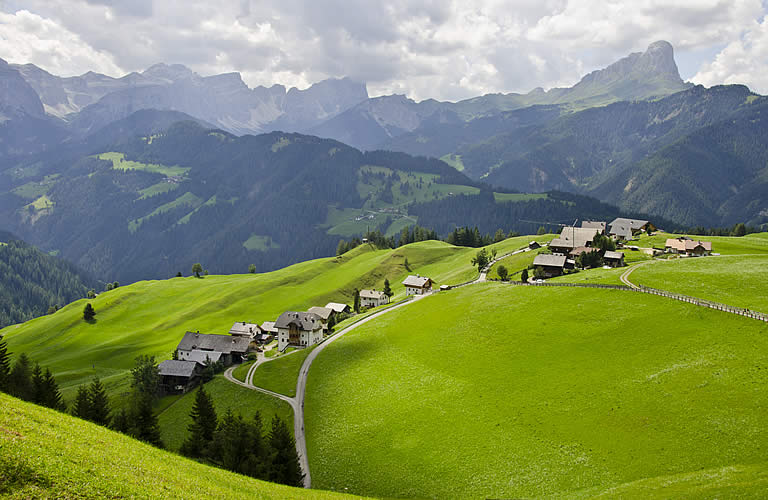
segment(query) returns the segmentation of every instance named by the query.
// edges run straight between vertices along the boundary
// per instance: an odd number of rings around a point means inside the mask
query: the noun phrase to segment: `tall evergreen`
[[[151,394],[146,393],[137,394],[136,409],[134,417],[134,430],[136,438],[158,447],[163,448],[158,421],[153,408],[153,398]]]
[[[32,372],[31,383],[32,381],[32,394],[30,401],[34,402],[35,404],[42,405],[45,398],[45,383],[42,370],[39,363],[35,363]]]
[[[180,450],[182,454],[193,457],[200,457],[204,456],[212,441],[218,425],[218,421],[214,405],[210,397],[201,384],[195,395],[195,400],[190,415],[192,422],[188,427],[190,433],[188,437],[182,445]]]
[[[269,474],[268,454],[263,435],[263,422],[260,414],[257,410],[249,427],[248,441],[247,444],[248,453],[241,465],[241,472],[251,477],[268,480]]]
[[[359,290],[355,287],[353,298],[353,308],[356,313],[359,313],[360,307],[360,294]]]
[[[158,395],[160,377],[158,367],[156,362],[154,356],[141,355],[135,359],[135,366],[131,370],[133,379],[131,385],[134,390],[141,394],[150,394],[153,400]]]
[[[392,297],[393,294],[390,283],[388,279],[385,279],[384,284],[383,293],[388,297]]]
[[[110,406],[108,397],[105,389],[99,378],[95,377],[90,385],[87,393],[89,408],[89,419],[100,425],[108,426],[111,420],[110,413]]]
[[[286,424],[281,418],[275,415],[272,420],[271,427],[268,438],[269,446],[271,449],[271,456],[269,480],[275,482],[292,486],[302,486],[304,474],[302,472],[297,451],[296,450],[295,441]]]
[[[42,399],[41,404],[47,407],[61,411],[66,411],[66,406],[63,400],[57,383],[50,369],[46,368],[45,373],[43,376],[43,382]]]
[[[131,429],[131,419],[129,414],[125,408],[122,408],[119,412],[118,411],[112,420],[110,427],[114,430],[122,433],[129,434]]]
[[[0,334],[0,392],[9,392],[9,378],[11,370],[10,359],[10,354],[7,349],[7,345]]]
[[[73,415],[82,419],[87,420],[90,418],[90,404],[88,390],[84,385],[80,385],[71,409]]]
[[[248,437],[248,429],[240,415],[235,416],[229,409],[219,424],[215,433],[211,446],[210,458],[226,469],[239,472],[242,458],[242,448]]]
[[[21,399],[27,400],[31,400],[34,394],[31,375],[30,361],[25,353],[21,353],[15,362],[9,376],[9,389],[10,394]]]

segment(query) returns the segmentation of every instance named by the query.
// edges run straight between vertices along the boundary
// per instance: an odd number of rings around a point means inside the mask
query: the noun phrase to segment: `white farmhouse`
[[[389,304],[389,298],[383,291],[369,290],[364,289],[360,291],[360,303],[361,307],[367,308],[372,307],[377,307],[381,305]]]
[[[288,347],[304,348],[321,342],[323,335],[323,325],[321,319],[315,314],[308,312],[299,312],[289,311],[282,314],[275,323],[275,327],[278,332],[278,350],[283,351]]]
[[[416,276],[410,275],[402,282],[406,289],[406,295],[422,295],[427,293],[431,290],[432,282],[430,278],[417,275]]]

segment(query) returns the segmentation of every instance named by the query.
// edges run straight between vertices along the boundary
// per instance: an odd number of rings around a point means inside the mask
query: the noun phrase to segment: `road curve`
[[[631,266],[625,271],[624,271],[620,277],[620,280],[626,285],[632,288],[636,289],[640,288],[629,280],[629,277],[632,273],[635,270],[639,267],[646,265],[655,261],[646,261]]]

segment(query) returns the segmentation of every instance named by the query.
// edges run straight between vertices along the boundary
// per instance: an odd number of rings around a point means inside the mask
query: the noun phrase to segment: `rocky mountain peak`
[[[648,46],[647,50],[638,58],[635,67],[635,71],[638,72],[668,77],[673,79],[680,80],[679,71],[674,59],[674,51],[673,47],[669,42],[661,40],[654,42]]]

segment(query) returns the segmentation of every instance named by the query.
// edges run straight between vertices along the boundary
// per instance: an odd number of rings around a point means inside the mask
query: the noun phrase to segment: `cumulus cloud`
[[[25,10],[21,10],[12,14],[0,13],[0,56],[12,63],[34,63],[55,74],[67,76],[81,74],[91,70],[115,75],[122,74],[123,70],[115,63],[111,55],[94,49],[78,36],[52,21]]]
[[[123,2],[115,0],[24,0],[22,8],[12,1],[5,4],[6,16],[36,16],[37,23],[59,31],[60,57],[72,52],[79,61],[94,60],[89,68],[113,74],[119,67],[127,71],[139,71],[157,62],[182,63],[203,75],[239,70],[249,86],[279,84],[303,88],[324,78],[349,76],[367,82],[372,95],[404,93],[414,98],[459,99],[490,92],[528,91],[533,88],[572,85],[586,72],[606,65],[632,51],[644,50],[649,43],[664,38],[683,51],[724,44],[740,38],[745,28],[765,13],[759,0],[543,0],[534,3],[505,0],[390,0],[382,3],[365,0],[221,0],[217,2],[198,0],[176,0]],[[22,33],[14,32],[0,48],[0,57],[18,56],[57,73],[64,66],[44,57],[44,51],[9,45],[40,47]]]
[[[693,82],[709,86],[720,84],[747,84],[753,91],[763,94],[768,94],[768,15],[758,23],[754,23],[750,30],[745,33],[743,37],[729,44],[715,57],[714,61],[704,64],[697,74],[692,78]]]

